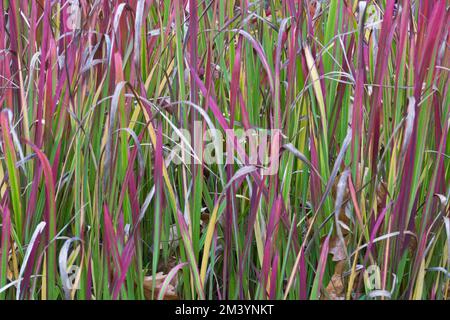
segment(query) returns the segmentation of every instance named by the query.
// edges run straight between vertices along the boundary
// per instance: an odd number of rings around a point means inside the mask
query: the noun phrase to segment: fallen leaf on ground
[[[345,300],[345,288],[343,278],[343,272],[345,264],[345,261],[341,261],[336,264],[335,268],[335,272],[325,290],[325,294],[322,295],[322,300]]]
[[[148,276],[144,278],[144,294],[147,300],[152,300],[156,300],[158,297],[162,288],[163,283],[167,276],[168,275],[161,272],[156,274],[155,278],[152,276]],[[163,298],[163,300],[178,300],[178,296],[176,293],[176,281],[175,277],[168,286]],[[155,286],[154,298],[152,299],[152,295],[153,285]]]

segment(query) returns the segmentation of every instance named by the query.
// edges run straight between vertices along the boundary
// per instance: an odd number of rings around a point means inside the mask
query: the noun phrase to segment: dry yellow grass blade
[[[422,259],[422,261],[420,267],[420,268],[415,286],[415,288],[413,296],[413,300],[422,300],[423,288],[424,288],[425,268],[425,259]]]
[[[315,61],[308,46],[306,44],[304,47],[305,56],[308,68],[310,72],[309,76],[310,76],[311,81],[316,97],[320,112],[321,120],[322,127],[324,131],[324,135],[327,136],[328,129],[326,112],[325,111],[325,107],[324,98],[320,82],[319,74],[316,66]]]
[[[215,227],[216,224],[218,211],[220,202],[218,202],[215,206],[208,225],[203,254],[200,275],[201,283],[204,284],[205,282],[206,274],[208,263],[209,254]]]

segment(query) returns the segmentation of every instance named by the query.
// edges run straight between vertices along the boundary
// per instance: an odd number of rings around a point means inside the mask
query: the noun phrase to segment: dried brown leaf
[[[345,246],[344,244],[340,239],[338,236],[333,236],[330,240],[330,248],[329,253],[333,255],[332,261],[339,262],[345,260],[347,257],[347,255],[345,247],[347,245],[348,241],[348,237],[344,237]]]
[[[343,279],[343,273],[345,265],[345,261],[341,261],[336,264],[335,268],[335,272],[332,277],[330,281],[325,289],[325,293],[322,297],[322,300],[345,300],[345,287]]]
[[[152,294],[153,286],[155,286],[154,299],[157,298],[162,288],[163,283],[167,276],[168,275],[161,272],[156,274],[155,278],[152,276],[148,276],[144,278],[144,294],[147,300],[152,300]],[[179,300],[178,296],[176,292],[176,281],[175,277],[168,286],[164,296],[163,300]]]

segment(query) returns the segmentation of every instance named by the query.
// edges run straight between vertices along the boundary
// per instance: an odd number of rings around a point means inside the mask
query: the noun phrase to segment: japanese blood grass
[[[163,299],[174,296],[190,299],[448,299],[450,292],[450,183],[449,10],[447,1],[378,0],[284,1],[153,0],[73,1],[0,1],[0,233],[0,299]],[[282,140],[272,143],[280,163],[273,175],[261,175],[263,163],[251,163],[252,150],[238,142],[239,130],[282,130]],[[206,153],[220,153],[220,144],[196,143],[210,128],[227,135],[235,149],[234,162],[197,163]],[[161,283],[152,280],[162,273]]]

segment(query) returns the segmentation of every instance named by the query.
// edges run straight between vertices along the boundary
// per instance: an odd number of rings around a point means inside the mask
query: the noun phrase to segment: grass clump
[[[448,2],[403,0],[259,1],[175,0],[18,1],[0,0],[0,224],[0,299],[449,299],[450,237],[449,202],[450,193],[449,20]],[[268,132],[269,144],[241,144],[242,132]],[[271,163],[252,162],[265,148],[271,152]],[[209,154],[218,161],[201,161]]]

